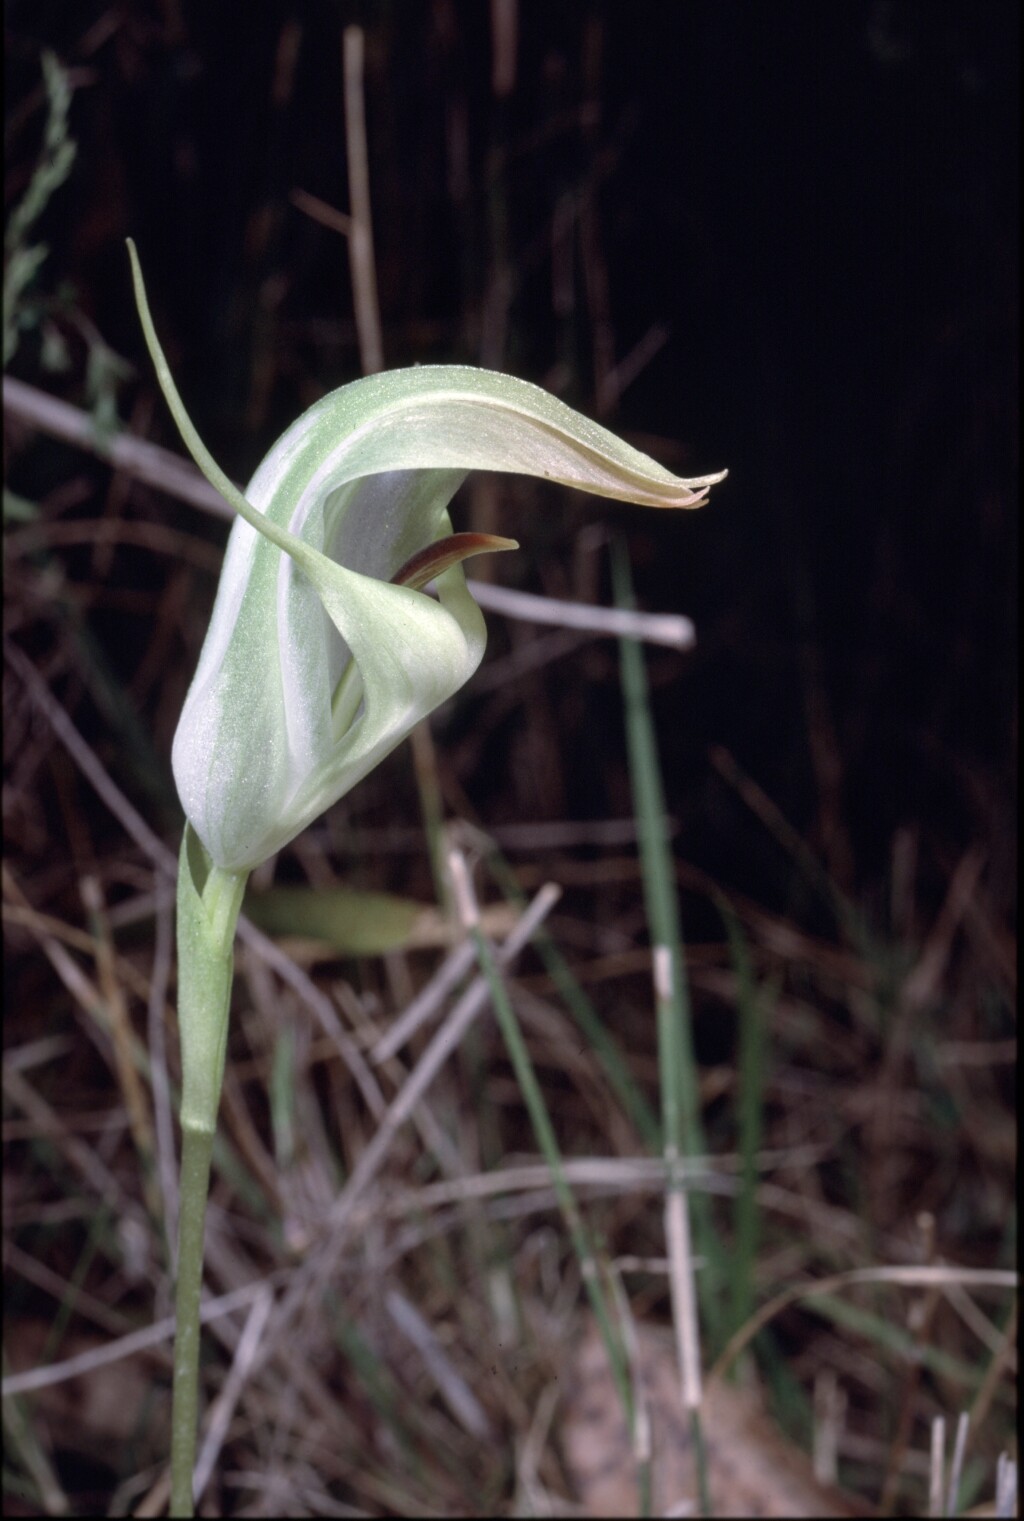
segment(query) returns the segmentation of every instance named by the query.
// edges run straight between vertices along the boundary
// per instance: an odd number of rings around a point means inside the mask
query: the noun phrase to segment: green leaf
[[[247,894],[242,911],[260,928],[273,936],[292,936],[322,941],[342,956],[377,955],[407,945],[428,907],[414,900],[387,894],[336,888],[279,887]]]

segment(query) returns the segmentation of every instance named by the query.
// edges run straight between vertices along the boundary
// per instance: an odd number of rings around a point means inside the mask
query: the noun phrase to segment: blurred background
[[[770,1181],[810,1212],[764,1210],[749,1289],[758,1304],[807,1274],[904,1261],[1005,1269],[1014,1263],[1017,649],[1018,26],[1013,0],[853,0],[841,6],[735,0],[249,4],[8,2],[5,7],[5,376],[78,408],[107,443],[118,429],[183,453],[154,383],[131,297],[124,237],[137,240],[161,338],[190,413],[216,459],[242,481],[299,411],[374,362],[348,260],[353,208],[342,31],[358,25],[381,362],[475,363],[535,380],[685,476],[730,469],[699,513],[652,514],[497,476],[466,483],[455,522],[515,536],[523,549],[472,573],[555,598],[609,602],[608,536],[627,543],[639,606],[694,618],[696,648],[645,650],[682,913],[708,1154],[735,1154],[741,1125],[735,1071],[744,1011],[763,1028],[758,1143],[782,1157]],[[116,784],[173,851],[181,834],[168,750],[215,590],[225,523],[64,440],[5,386],[5,919],[5,1373],[57,1360],[146,1324],[166,1310],[167,1258],[123,1067],[98,1010],[119,986],[126,1021],[144,1043],[166,913],[151,862],[93,790],[24,669],[27,660]],[[345,1288],[345,1326],[318,1367],[343,1427],[325,1438],[340,1471],[294,1447],[303,1418],[266,1413],[266,1390],[236,1409],[207,1514],[473,1513],[588,1500],[558,1414],[528,1488],[521,1463],[534,1402],[581,1331],[579,1290],[550,1203],[509,1223],[482,1213],[399,1253],[394,1219],[378,1225],[383,1260],[435,1329],[486,1419],[486,1447],[394,1416],[394,1400],[461,1428],[358,1274]],[[494,838],[524,893],[551,879],[565,890],[548,926],[642,1095],[656,1104],[658,1069],[616,644],[489,616],[489,657],[474,682],[434,719],[424,765],[446,812]],[[837,1459],[817,1476],[890,1513],[921,1507],[931,1417],[973,1413],[964,1503],[986,1496],[1015,1420],[1009,1296],[959,1303],[889,1290],[827,1316],[796,1306],[771,1322],[744,1366],[780,1439],[814,1451],[824,1372],[845,1390]],[[281,1037],[289,993],[241,978],[228,1135],[243,1159],[224,1169],[215,1197],[240,1240],[211,1270],[218,1290],[298,1259],[313,1227],[287,1224],[290,1166],[274,1084],[292,1071],[300,1140],[328,1198],[373,1127],[347,1073],[311,1056],[315,1035]],[[168,1368],[150,1357],[19,1398],[7,1500],[14,1513],[127,1513],[156,1488]],[[435,901],[416,774],[405,746],[276,863],[277,883],[354,886]],[[551,970],[527,959],[515,986],[568,1154],[634,1156],[646,1148],[571,1025],[547,1017]],[[500,1045],[487,1024],[437,1090],[438,1120],[474,1169],[535,1151]],[[365,1045],[432,974],[443,950],[402,945],[378,959],[320,958],[320,977]],[[663,1257],[657,1196],[601,1198],[594,1216],[610,1256]],[[628,1282],[639,1319],[668,1324],[665,1278],[652,1268]],[[389,1187],[436,1177],[413,1133],[393,1149]],[[487,1311],[500,1270],[519,1309],[515,1338]],[[273,1502],[237,1475],[275,1472]],[[709,1363],[737,1327],[724,1318],[705,1350]],[[727,1251],[735,1223],[719,1200],[714,1224]],[[213,1394],[231,1357],[218,1345],[208,1373]]]

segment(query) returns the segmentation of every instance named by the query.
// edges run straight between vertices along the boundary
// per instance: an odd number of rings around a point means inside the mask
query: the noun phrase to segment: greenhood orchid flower
[[[525,471],[612,495],[672,505],[697,505],[706,482],[681,482],[534,387],[499,375],[452,365],[385,373],[335,390],[299,418],[266,456],[245,493],[253,508],[300,539],[308,552],[301,563],[239,519],[232,530],[209,631],[174,741],[173,770],[185,811],[215,861],[223,867],[250,869],[290,840],[371,770],[418,722],[469,680],[485,652],[486,628],[456,560],[479,549],[515,547],[511,541],[453,533],[447,506],[470,468]],[[415,588],[436,571],[438,602]],[[421,556],[414,581],[402,576],[403,566]]]
[[[471,553],[518,546],[488,535],[454,534],[447,506],[470,469],[526,473],[608,497],[659,507],[696,507],[725,472],[682,480],[537,387],[501,374],[460,366],[425,366],[379,374],[339,388],[314,405],[284,433],[258,468],[242,497],[207,455],[186,416],[152,331],[133,249],[133,267],[147,336],[166,397],[199,467],[240,513],[231,531],[209,629],[174,741],[172,767],[185,814],[218,868],[248,871],[286,844],[357,783],[429,713],[466,683],[482,659],[487,633],[459,563]],[[437,601],[421,588],[435,579]]]

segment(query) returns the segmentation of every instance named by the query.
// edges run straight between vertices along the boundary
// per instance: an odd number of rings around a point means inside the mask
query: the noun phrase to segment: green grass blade
[[[630,777],[638,829],[646,911],[652,941],[663,1126],[668,1190],[682,1196],[675,1203],[679,1231],[689,1237],[688,1217],[692,1213],[696,1245],[706,1264],[700,1286],[701,1317],[694,1308],[690,1249],[669,1252],[672,1269],[672,1291],[685,1403],[688,1407],[701,1515],[712,1514],[701,1413],[699,1329],[700,1319],[716,1341],[721,1328],[721,1257],[714,1232],[709,1199],[703,1194],[688,1195],[680,1174],[680,1161],[700,1157],[705,1149],[699,1106],[699,1093],[677,889],[666,824],[666,810],[643,656],[638,640],[621,638],[620,666],[625,708]],[[616,604],[621,608],[635,609],[627,552],[620,542],[612,545],[612,576]]]
[[[566,1178],[557,1139],[531,1059],[492,949],[480,930],[463,857],[454,851],[450,857],[455,899],[462,919],[472,938],[480,969],[487,982],[495,1013],[539,1147],[550,1170],[554,1189],[580,1268],[582,1280],[602,1338],[630,1433],[635,1429],[635,1406],[625,1346],[614,1322],[600,1274],[598,1261],[575,1197]]]
[[[621,676],[625,706],[630,775],[639,837],[646,909],[653,948],[665,948],[671,971],[657,997],[658,1038],[665,1153],[671,1171],[678,1160],[703,1156],[705,1145],[699,1110],[699,1095],[677,889],[666,827],[666,811],[642,649],[636,639],[620,639]],[[696,1249],[705,1262],[700,1294],[703,1322],[716,1343],[722,1330],[722,1255],[714,1232],[709,1198],[697,1192],[691,1198]],[[635,607],[627,554],[617,542],[611,555],[615,604],[631,610]]]
[[[654,1153],[662,1150],[661,1125],[631,1073],[628,1062],[617,1040],[607,1029],[552,936],[542,925],[536,932],[531,943],[541,960],[560,998],[593,1051],[612,1089],[645,1145]],[[520,891],[511,867],[494,841],[490,841],[486,861],[495,881],[507,899],[521,909],[525,907],[526,899]]]

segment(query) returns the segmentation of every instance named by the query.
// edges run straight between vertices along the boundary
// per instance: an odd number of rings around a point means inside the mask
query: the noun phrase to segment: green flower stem
[[[173,1387],[171,1460],[172,1472],[171,1517],[189,1517],[193,1515],[192,1481],[195,1464],[198,1417],[198,1374],[204,1227],[214,1134],[192,1129],[183,1130],[180,1181],[180,1204]]]
[[[179,863],[177,906],[178,968],[178,1006],[182,1069],[182,1147],[173,1393],[170,1515],[191,1518],[198,1415],[198,1379],[204,1228],[212,1156],[225,1059],[233,968],[234,935],[248,874],[216,868],[191,825],[186,825]]]

